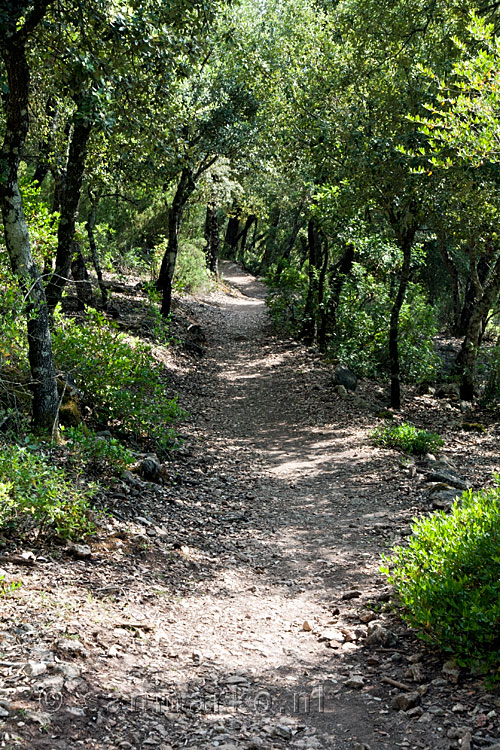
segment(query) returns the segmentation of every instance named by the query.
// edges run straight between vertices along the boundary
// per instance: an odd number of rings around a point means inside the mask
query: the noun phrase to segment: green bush
[[[399,425],[382,425],[372,432],[371,436],[375,443],[380,446],[399,449],[407,453],[414,454],[421,454],[430,453],[437,450],[444,445],[444,441],[438,434],[419,429],[412,425],[407,423],[403,423]]]
[[[454,503],[451,513],[437,512],[415,522],[412,537],[407,547],[396,547],[383,569],[390,582],[394,584],[404,609],[403,615],[424,639],[454,654],[463,666],[475,666],[480,664],[487,668],[500,670],[500,489],[496,488],[475,493],[469,491]]]
[[[270,316],[277,328],[291,334],[297,333],[302,323],[307,291],[308,275],[287,262],[281,266],[281,272],[278,271],[278,266],[274,265],[269,270],[265,278],[265,282],[270,289],[266,301]]]
[[[355,263],[350,277],[346,280],[341,297],[337,318],[337,327],[331,342],[332,354],[361,375],[374,378],[385,375],[389,370],[389,323],[393,300],[387,283],[376,278],[360,265]],[[408,382],[420,383],[432,378],[436,372],[439,360],[434,350],[433,339],[437,332],[434,310],[429,304],[420,285],[410,283],[400,315],[399,334],[399,350],[402,374]]]
[[[68,479],[63,469],[53,466],[45,456],[33,453],[29,448],[15,445],[2,445],[0,452],[0,528],[4,534],[28,538],[36,541],[40,540],[78,538],[92,532],[94,527],[90,517],[90,509],[89,502],[94,492],[92,488],[84,489],[73,485]]]
[[[204,253],[202,247],[194,242],[181,241],[177,258],[174,279],[174,289],[181,293],[193,293],[207,290],[211,284],[211,277],[206,265],[206,258]]]
[[[120,475],[136,460],[134,454],[124,446],[116,438],[100,436],[82,425],[75,427],[70,427],[63,431],[70,451],[70,462],[78,469],[94,469],[102,473],[106,472]]]
[[[173,288],[180,293],[193,293],[205,291],[210,288],[212,281],[210,273],[206,265],[206,258],[202,247],[204,241],[192,241],[181,240],[176,261],[173,283]],[[167,247],[167,238],[154,247],[154,261],[151,275],[156,278],[160,268],[163,257]]]
[[[152,443],[159,449],[168,449],[176,441],[173,424],[181,418],[182,413],[175,398],[170,400],[165,397],[165,385],[162,366],[154,357],[151,347],[141,343],[132,343],[98,312],[89,310],[83,323],[61,317],[53,335],[53,346],[57,366],[73,376],[78,387],[83,393],[83,401],[92,411],[93,416],[99,424],[116,428],[140,440]]]

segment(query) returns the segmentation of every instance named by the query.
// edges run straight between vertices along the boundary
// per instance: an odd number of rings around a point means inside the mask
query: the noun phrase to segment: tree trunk
[[[252,251],[255,249],[257,242],[258,222],[259,224],[258,219],[256,219],[254,224],[254,228],[251,241],[250,250]]]
[[[259,273],[263,273],[272,264],[276,249],[276,238],[281,215],[280,207],[274,207],[271,212],[269,227],[267,233],[265,250],[259,265]]]
[[[464,302],[459,317],[457,326],[454,332],[456,336],[466,336],[470,320],[473,314],[477,300],[481,293],[473,279],[471,274],[467,281],[464,297]],[[477,264],[474,271],[481,287],[488,277],[493,259],[490,252],[487,256],[483,255],[476,264],[475,257],[471,259],[471,265]]]
[[[218,210],[215,204],[211,202],[207,207],[205,226],[205,238],[207,243],[205,251],[207,267],[211,273],[218,275],[218,265],[220,240],[219,233]]]
[[[289,259],[296,242],[298,234],[304,223],[304,220],[301,221],[301,217],[303,206],[303,202],[301,202],[294,217],[292,228],[280,257],[278,261],[276,273],[276,280],[278,281],[286,262]]]
[[[240,221],[239,217],[235,216],[233,217],[229,217],[224,240],[224,256],[230,259],[235,259],[236,255],[237,239],[239,235],[239,231]]]
[[[43,283],[40,274],[31,254],[30,239],[24,213],[18,178],[20,157],[28,131],[29,119],[29,96],[30,74],[26,56],[26,46],[29,25],[34,28],[42,17],[48,4],[41,3],[37,10],[37,17],[32,13],[18,32],[15,28],[15,18],[10,35],[6,34],[0,41],[1,54],[5,65],[8,83],[8,92],[3,95],[6,119],[5,137],[0,152],[0,200],[6,244],[13,272],[17,277],[26,299],[28,343],[28,353],[32,379],[33,407],[33,424],[36,429],[53,430],[57,424],[58,399],[49,326],[49,319]]]
[[[83,311],[86,306],[92,305],[92,287],[87,270],[84,258],[79,243],[73,240],[72,245],[72,252],[71,273],[76,286],[77,296]]]
[[[401,404],[400,369],[399,350],[399,323],[400,313],[404,300],[410,276],[411,258],[411,253],[415,230],[411,229],[401,236],[400,245],[403,252],[403,263],[399,280],[399,284],[395,299],[392,307],[390,319],[389,342],[390,373],[391,381],[391,404],[392,408],[400,410]]]
[[[330,297],[327,308],[324,312],[322,323],[319,334],[319,346],[322,351],[326,350],[328,335],[335,331],[337,320],[337,313],[340,302],[340,297],[345,280],[351,271],[354,260],[354,245],[350,243],[346,246],[345,251],[341,259],[334,267],[333,272],[330,278]]]
[[[325,302],[325,292],[326,278],[329,259],[329,249],[327,240],[325,236],[324,241],[324,250],[323,259],[318,286],[318,302],[319,316],[318,339],[318,345],[321,352],[326,352],[326,341],[327,321],[328,313]]]
[[[308,271],[309,275],[308,291],[303,316],[303,322],[301,332],[301,336],[309,346],[314,342],[316,330],[316,310],[318,295],[318,270],[320,261],[321,247],[321,243],[317,229],[314,220],[310,218],[308,224],[308,251],[309,267]]]
[[[39,145],[36,169],[31,182],[37,182],[40,187],[50,169],[50,157],[57,125],[57,111],[55,101],[53,97],[49,96],[47,100],[46,109],[46,114],[51,123],[48,137],[40,142]]]
[[[168,224],[167,247],[163,258],[157,283],[157,288],[162,291],[161,314],[166,317],[170,314],[172,299],[172,284],[178,251],[179,231],[183,212],[186,204],[195,188],[192,170],[186,166],[182,171],[173,201],[168,213]]]
[[[236,243],[241,238],[239,247],[236,251],[236,259],[241,258],[243,261],[247,242],[248,233],[253,223],[257,224],[257,216],[253,215],[248,216],[246,220],[243,228],[240,232],[237,238]]]
[[[454,335],[461,335],[457,333],[460,323],[460,282],[458,270],[453,260],[448,251],[446,244],[446,236],[438,236],[438,244],[441,256],[448,272],[451,287],[453,310],[453,317],[451,330]]]
[[[104,284],[103,277],[96,244],[94,231],[96,223],[98,198],[89,190],[90,207],[86,224],[86,228],[89,241],[89,246],[91,254],[92,263],[96,274],[101,295],[102,308],[106,310],[108,301],[107,290]]]
[[[58,241],[55,270],[47,286],[46,293],[49,309],[53,310],[61,298],[63,290],[69,275],[72,257],[72,245],[77,217],[83,179],[87,149],[92,127],[91,119],[82,113],[85,103],[83,94],[76,100],[77,108],[73,118],[73,129],[70,143],[60,206],[60,218],[58,230]]]
[[[482,332],[483,322],[491,308],[494,304],[500,292],[500,253],[495,263],[489,274],[488,278],[484,284],[481,297],[477,299],[469,319],[467,329],[462,346],[456,361],[455,366],[461,377],[460,392],[461,398],[466,401],[472,401],[474,397],[474,382],[475,370]]]

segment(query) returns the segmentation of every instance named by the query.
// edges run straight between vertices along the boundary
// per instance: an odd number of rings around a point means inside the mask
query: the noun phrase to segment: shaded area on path
[[[280,339],[272,333],[265,305],[266,287],[233,264],[222,265],[228,293],[214,292],[206,299],[185,303],[208,337],[207,355],[190,369],[176,366],[173,377],[192,418],[183,429],[186,444],[173,460],[179,477],[165,488],[157,488],[153,503],[140,493],[116,495],[116,512],[132,507],[141,521],[144,539],[125,555],[120,547],[96,550],[93,561],[47,563],[43,591],[23,616],[36,629],[23,631],[23,649],[52,647],[56,632],[80,635],[88,651],[78,683],[58,690],[49,684],[39,692],[44,709],[52,692],[62,697],[46,734],[34,724],[15,747],[56,748],[174,748],[243,750],[284,748],[358,750],[366,743],[373,750],[450,748],[444,722],[451,714],[451,692],[447,713],[431,715],[437,687],[424,699],[423,720],[390,709],[391,688],[380,681],[383,674],[395,674],[406,680],[404,669],[420,647],[402,626],[388,647],[366,645],[367,626],[358,618],[371,604],[386,622],[380,595],[385,583],[377,571],[381,552],[408,530],[407,522],[421,506],[415,486],[401,469],[397,455],[371,447],[366,436],[373,423],[373,411],[354,395],[344,402],[333,393],[330,367],[311,350]],[[423,683],[428,684],[439,662],[426,654]],[[352,673],[363,676],[364,686],[355,690],[346,684]],[[466,684],[462,694],[454,687],[454,700],[468,701]],[[34,698],[19,692],[20,706]],[[353,588],[359,591],[351,600],[342,597]],[[51,588],[51,570],[60,577]],[[15,674],[9,689],[16,690]]]

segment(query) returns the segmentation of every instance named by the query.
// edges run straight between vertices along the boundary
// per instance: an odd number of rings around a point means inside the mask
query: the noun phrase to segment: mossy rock
[[[75,427],[81,424],[83,422],[80,408],[76,400],[72,399],[62,404],[59,411],[59,422],[66,427]]]
[[[462,430],[469,432],[475,432],[481,434],[485,434],[487,431],[486,427],[480,423],[476,422],[462,422]]]

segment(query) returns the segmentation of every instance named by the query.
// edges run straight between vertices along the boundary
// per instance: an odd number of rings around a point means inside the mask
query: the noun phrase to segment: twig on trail
[[[118,627],[126,629],[134,629],[141,630],[150,631],[154,630],[154,626],[146,623],[130,622],[119,622],[115,623],[115,627]]]
[[[0,562],[28,566],[34,566],[36,561],[32,558],[26,558],[21,556],[11,555],[0,555]]]
[[[404,683],[399,682],[389,677],[385,676],[383,676],[381,681],[392,686],[405,691],[411,691],[412,687]]]
[[[405,650],[393,648],[388,648],[380,647],[375,649],[375,651],[382,653],[397,653],[404,654],[408,653]]]

